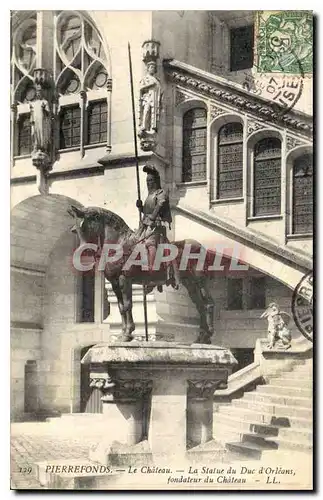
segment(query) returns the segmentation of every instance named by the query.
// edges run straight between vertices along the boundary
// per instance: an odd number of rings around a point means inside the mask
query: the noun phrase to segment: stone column
[[[156,371],[151,401],[150,422],[148,439],[150,447],[154,455],[158,455],[162,458],[172,454],[176,456],[184,456],[186,449],[186,398],[187,384],[184,376],[165,366],[163,371]]]
[[[119,462],[118,455],[122,456],[126,450],[142,441],[144,433],[144,405],[145,397],[149,392],[153,383],[149,380],[142,380],[130,379],[124,380],[115,378],[113,371],[108,370],[107,366],[94,364],[91,368],[90,377],[90,386],[99,388],[102,392],[103,412],[103,416],[105,423],[105,431],[100,442],[90,449],[90,459],[105,464],[110,460]]]
[[[215,390],[219,384],[219,381],[213,380],[188,380],[187,405],[187,440],[189,446],[194,446],[205,443],[211,440],[213,437],[212,428],[213,430],[213,395]]]
[[[143,405],[143,401],[145,394],[151,390],[152,384],[151,380],[117,380],[113,392],[113,401],[117,408],[121,417],[120,422],[124,421],[125,433],[125,444],[131,446],[140,442],[143,438],[144,425],[143,418],[143,414],[144,410]],[[103,413],[107,412],[108,404],[110,403],[109,398],[102,397],[104,405]]]

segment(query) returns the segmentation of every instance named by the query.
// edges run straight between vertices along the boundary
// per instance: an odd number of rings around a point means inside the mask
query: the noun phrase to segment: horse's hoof
[[[195,343],[200,344],[211,344],[211,339],[210,335],[209,335],[205,333],[200,333]]]
[[[130,342],[134,339],[133,338],[132,336],[124,336],[126,337],[121,337],[121,342],[129,343]]]

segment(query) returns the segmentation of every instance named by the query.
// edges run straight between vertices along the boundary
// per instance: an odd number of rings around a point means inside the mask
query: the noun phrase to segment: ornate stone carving
[[[211,120],[212,120],[225,113],[225,110],[217,106],[213,105],[211,105],[210,108],[210,116]]]
[[[36,92],[35,99],[29,104],[30,112],[32,151],[31,156],[33,165],[39,170],[38,181],[38,188],[41,193],[46,193],[46,183],[44,177],[51,165],[52,124],[52,114],[51,103],[49,94],[50,90],[50,79],[47,71],[42,68],[34,69],[34,84]]]
[[[265,128],[264,124],[252,120],[248,120],[247,133],[248,136],[252,134],[252,133]]]
[[[112,80],[113,79],[109,78],[107,80],[107,91],[110,92],[112,91]]]
[[[268,307],[265,312],[261,316],[261,318],[266,318],[268,322],[268,349],[276,348],[286,350],[291,347],[292,336],[290,331],[288,327],[287,327],[290,322],[291,318],[289,314],[281,311],[279,305],[273,302]]]
[[[91,378],[90,379],[90,387],[95,387],[102,390],[111,390],[115,385],[115,384],[110,377],[101,376],[103,377],[98,376],[97,377]]]
[[[289,136],[288,135],[286,141],[286,145],[287,151],[288,151],[296,147],[304,144],[302,141],[296,138]]]
[[[91,364],[90,379],[90,387],[94,387],[100,389],[102,392],[102,401],[114,401],[128,399],[126,400],[132,399],[137,400],[142,398],[144,394],[150,391],[152,387],[152,380],[141,380],[131,379],[127,380],[119,379],[115,379],[114,375],[109,373],[106,366],[98,363]]]
[[[157,61],[159,57],[159,42],[151,40],[143,43],[143,60],[146,66],[146,74],[140,82],[139,117],[139,135],[142,151],[154,151],[157,145],[157,135],[161,109],[162,93],[160,81],[156,75],[157,73]]]
[[[189,74],[183,73],[178,69],[174,71],[175,63],[169,61],[165,61],[164,66],[166,74],[169,80],[191,89],[195,91],[199,91],[212,98],[216,97],[223,102],[227,102],[243,110],[254,112],[270,120],[300,131],[309,135],[313,132],[313,125],[297,116],[295,117],[294,112],[285,112],[282,108],[281,112],[277,112],[277,108],[270,105],[264,105],[263,102],[259,102],[255,96],[241,96],[239,92],[229,91],[222,88],[220,83],[207,83],[203,80],[197,77],[191,77]]]
[[[152,389],[152,380],[141,380],[131,379],[129,380],[117,380],[115,387],[113,390],[114,399],[118,400],[119,399],[134,399],[136,400],[141,398]]]
[[[219,385],[221,385],[221,388],[224,388],[224,384],[226,386],[223,381],[215,380],[188,380],[188,397],[194,399],[207,399],[213,396],[213,394],[216,388],[219,388]]]
[[[175,105],[176,107],[190,98],[189,94],[183,92],[178,90],[176,90],[175,99]]]

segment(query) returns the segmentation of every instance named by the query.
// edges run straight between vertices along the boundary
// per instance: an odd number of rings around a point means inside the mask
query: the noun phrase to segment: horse
[[[144,289],[148,294],[157,286],[159,290],[166,282],[167,274],[165,266],[159,270],[139,271],[137,266],[125,271],[124,264],[136,243],[134,239],[135,233],[120,216],[108,210],[97,207],[89,207],[81,209],[71,205],[67,213],[74,218],[74,226],[70,229],[79,236],[80,245],[91,243],[97,244],[98,250],[96,257],[98,258],[106,242],[113,242],[123,247],[123,254],[119,261],[104,266],[104,277],[110,282],[117,299],[122,322],[122,331],[121,340],[126,343],[134,339],[132,334],[135,329],[135,325],[132,314],[132,284],[139,284],[144,285]],[[199,333],[195,343],[202,344],[210,344],[213,333],[213,320],[214,302],[207,288],[207,275],[204,270],[198,270],[196,262],[191,263],[185,270],[179,270],[180,283],[186,288],[191,299],[195,305],[200,317]],[[177,262],[179,262],[186,244],[191,245],[192,252],[197,253],[204,248],[198,241],[188,239],[172,243],[178,248]],[[207,250],[206,264],[214,261],[214,252]]]

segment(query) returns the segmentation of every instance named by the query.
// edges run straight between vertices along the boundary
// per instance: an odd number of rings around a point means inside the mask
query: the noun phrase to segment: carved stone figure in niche
[[[38,152],[48,153],[49,151],[51,140],[51,112],[48,101],[45,99],[38,99],[30,104],[31,135],[33,148],[32,155]]]
[[[32,139],[32,161],[35,166],[41,170],[48,167],[50,159],[52,122],[51,109],[50,103],[48,99],[49,79],[47,72],[43,69],[39,68],[34,71],[34,81],[36,93],[36,96],[34,101],[30,103],[31,141]]]
[[[147,133],[153,134],[157,131],[159,119],[162,93],[161,92],[161,85],[159,80],[156,76],[157,68],[156,62],[151,61],[147,63],[147,74],[140,82],[140,133]]]

